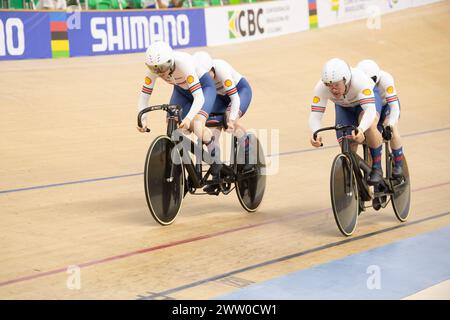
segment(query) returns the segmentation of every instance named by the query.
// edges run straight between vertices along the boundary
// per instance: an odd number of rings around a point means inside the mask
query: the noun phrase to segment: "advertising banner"
[[[136,52],[144,51],[153,42],[159,40],[166,41],[175,49],[199,46],[206,46],[205,18],[203,9],[193,9],[189,10],[177,10],[155,11],[151,10],[107,12],[82,12],[81,20],[77,28],[69,29],[70,56],[79,56],[113,54]]]
[[[24,11],[0,10],[0,60],[51,58],[143,52],[153,42],[158,40],[167,41],[174,49],[202,46],[211,46],[236,43],[273,37],[360,19],[367,19],[368,28],[381,28],[381,15],[390,12],[440,1],[441,0],[280,0],[232,6],[210,7],[202,9],[164,10],[87,11]]]
[[[52,57],[51,44],[51,37],[49,25],[49,17],[48,13],[42,12],[28,12],[6,11],[0,11],[0,60],[30,59],[35,58],[48,58]]]
[[[256,3],[247,5],[209,8],[205,9],[207,41],[208,45],[217,45],[262,39],[305,30],[309,29],[309,21],[308,4],[307,0],[283,0],[279,1]]]
[[[438,2],[443,0],[411,0],[412,5],[413,7],[420,6],[433,3]]]
[[[318,23],[318,27],[324,27],[340,23],[369,18],[368,24],[373,24],[375,28],[377,23],[382,23],[379,19],[383,14],[413,7],[419,1],[423,4],[435,2],[439,0],[315,0],[317,3]]]

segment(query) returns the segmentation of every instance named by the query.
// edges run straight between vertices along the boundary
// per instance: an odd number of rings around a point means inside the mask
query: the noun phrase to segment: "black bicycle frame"
[[[367,183],[367,175],[370,173],[371,169],[367,164],[366,161],[368,158],[368,149],[367,145],[363,145],[364,155],[364,159],[351,150],[350,141],[346,134],[353,130],[358,131],[357,127],[352,125],[337,125],[332,127],[326,127],[318,130],[313,134],[315,140],[319,132],[331,130],[342,131],[343,136],[341,144],[341,153],[348,157],[351,162],[351,170],[354,172],[360,193],[364,201],[369,201],[372,197],[370,193],[368,184]],[[362,175],[361,170],[364,172],[364,176]],[[350,182],[353,180],[349,176]],[[350,183],[350,191],[352,187],[353,187]]]
[[[190,139],[182,135],[176,140],[174,139],[173,134],[178,128],[178,123],[180,120],[180,115],[181,107],[177,105],[172,105],[165,104],[161,105],[157,105],[148,107],[139,112],[137,119],[138,126],[142,128],[142,116],[146,113],[159,110],[161,110],[168,112],[167,135],[175,143],[175,147],[180,151],[180,156],[182,157],[184,166],[192,183],[192,187],[196,188],[200,188],[204,186],[206,181],[210,174],[210,169],[202,178],[202,171],[201,162],[202,160],[210,165],[214,162],[211,155],[203,149],[202,143],[200,139],[198,144],[195,143]],[[194,164],[190,156],[184,156],[183,151],[187,150],[196,155],[200,154],[201,158],[200,163]],[[223,166],[223,169],[235,177],[236,167],[236,150],[233,150],[234,156],[234,164],[233,168],[227,166]],[[184,147],[186,143],[191,144],[186,148]],[[236,142],[234,139],[234,148],[236,148]],[[226,128],[226,122],[222,125]],[[147,133],[151,130],[147,128]]]
[[[203,187],[206,179],[207,179],[209,171],[204,177],[202,177],[201,162],[202,160],[209,164],[213,164],[213,160],[210,154],[203,149],[202,144],[195,143],[190,139],[182,135],[179,140],[175,142],[175,147],[179,149],[183,162],[184,166],[188,173],[194,188],[198,188]],[[201,155],[200,163],[194,164],[191,157],[184,154],[185,150],[195,155]],[[189,147],[185,147],[187,143],[189,143]]]
[[[167,136],[171,137],[173,132],[173,131],[177,129],[177,124],[179,120],[181,107],[177,105],[161,104],[163,105],[156,105],[145,108],[138,113],[137,120],[138,127],[142,128],[142,116],[149,112],[160,110],[167,111],[168,115]],[[150,128],[147,128],[146,132],[150,132]]]

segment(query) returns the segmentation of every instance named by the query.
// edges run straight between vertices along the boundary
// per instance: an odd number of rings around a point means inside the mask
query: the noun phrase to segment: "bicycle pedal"
[[[375,211],[379,211],[382,207],[381,203],[373,203],[373,204],[372,206]]]
[[[398,185],[404,184],[406,181],[407,180],[403,177],[399,177],[401,178],[393,178],[393,179],[397,184]]]
[[[220,193],[220,186],[217,186],[213,188],[212,185],[207,185],[204,189],[203,187],[203,191],[210,195],[219,195]]]
[[[220,190],[218,189],[217,189],[213,191],[205,192],[209,195],[213,195],[218,196],[220,194]]]

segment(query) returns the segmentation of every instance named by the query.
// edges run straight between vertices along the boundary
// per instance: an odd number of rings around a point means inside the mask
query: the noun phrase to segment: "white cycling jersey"
[[[205,100],[199,78],[206,72],[197,67],[192,56],[190,54],[183,52],[174,52],[174,65],[173,70],[169,71],[164,74],[160,75],[152,73],[149,69],[146,70],[144,82],[139,98],[138,107],[138,112],[139,112],[148,106],[150,95],[152,94],[155,83],[159,77],[169,84],[178,86],[185,90],[189,90],[193,96],[194,99],[191,108],[186,117],[191,121],[201,109]],[[143,120],[144,120],[146,115],[144,115]]]
[[[360,70],[355,68],[351,68],[351,78],[344,95],[338,98],[335,98],[327,86],[320,79],[317,83],[314,90],[314,94],[309,121],[311,131],[314,132],[321,128],[321,122],[328,100],[330,100],[336,104],[343,107],[352,107],[360,105],[364,112],[364,114],[358,127],[364,132],[371,126],[376,116],[376,109],[374,93],[373,91],[374,85],[373,81],[365,74]]]
[[[231,102],[230,111],[230,120],[235,121],[238,116],[240,107],[240,98],[236,87],[239,82],[242,78],[242,75],[235,70],[230,64],[223,60],[219,59],[213,59],[213,66],[215,74],[214,80],[215,82],[217,94],[221,95],[225,95],[229,96]]]
[[[387,103],[390,108],[390,112],[388,120],[388,125],[394,126],[398,121],[400,113],[400,108],[396,90],[394,82],[392,75],[385,71],[380,70],[380,77],[379,81],[377,85],[382,100],[382,104],[384,107]]]

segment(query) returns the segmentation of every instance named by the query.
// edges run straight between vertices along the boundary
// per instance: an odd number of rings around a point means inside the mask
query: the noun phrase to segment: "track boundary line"
[[[69,185],[86,183],[102,181],[133,177],[143,175],[143,171],[138,173],[134,173],[119,175],[104,177],[70,181],[66,182],[57,183],[42,185],[12,189],[0,190],[0,195],[4,194],[27,191],[39,189],[44,189]],[[309,152],[325,150],[339,147],[337,145],[332,145],[319,148],[309,148],[290,151],[283,152],[275,154],[270,154],[266,157],[284,156]],[[423,135],[450,130],[450,127],[441,128],[424,131],[415,132],[403,135],[403,138],[418,136]]]

